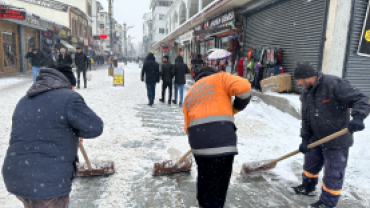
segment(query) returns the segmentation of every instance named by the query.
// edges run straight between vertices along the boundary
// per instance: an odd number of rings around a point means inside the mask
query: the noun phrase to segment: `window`
[[[164,15],[160,14],[159,15],[159,20],[163,20],[164,19]]]
[[[77,19],[73,18],[72,23],[72,34],[75,36],[77,36],[77,29],[76,20]]]
[[[2,33],[3,37],[3,41],[4,59],[4,67],[16,67],[17,63],[16,44],[16,37],[15,33],[3,32]]]
[[[160,33],[164,34],[165,33],[165,29],[163,28],[159,28],[159,33]]]
[[[156,4],[159,6],[161,6],[170,7],[172,4],[172,2],[166,1],[160,1]]]

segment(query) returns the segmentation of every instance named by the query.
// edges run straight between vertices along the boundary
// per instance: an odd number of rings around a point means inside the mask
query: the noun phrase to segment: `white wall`
[[[86,13],[87,13],[87,0],[61,0],[61,2],[68,4],[73,5],[79,8]]]
[[[7,0],[8,2],[25,8],[31,11],[44,17],[48,18],[64,25],[70,27],[69,18],[68,12],[64,12],[53,9],[48,8],[43,6],[40,6],[35,4],[31,4],[23,1],[15,0]]]

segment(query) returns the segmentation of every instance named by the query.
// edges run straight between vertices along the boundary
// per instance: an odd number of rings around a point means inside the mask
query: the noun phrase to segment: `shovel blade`
[[[89,170],[87,164],[85,163],[77,163],[77,176],[81,177],[84,176],[92,176],[107,175],[111,175],[115,173],[114,161],[103,161],[98,163],[93,163],[91,164],[92,168],[92,170]]]
[[[152,175],[155,176],[166,175],[179,172],[187,172],[191,170],[192,164],[192,160],[191,158],[187,158],[180,164],[176,165],[176,161],[170,160],[165,161],[161,163],[155,163],[154,166]]]
[[[276,167],[276,163],[266,166],[265,164],[269,162],[269,160],[265,160],[261,161],[257,161],[246,163],[243,164],[241,172],[241,175],[245,174],[249,174],[255,172],[259,172],[266,171],[272,169]]]

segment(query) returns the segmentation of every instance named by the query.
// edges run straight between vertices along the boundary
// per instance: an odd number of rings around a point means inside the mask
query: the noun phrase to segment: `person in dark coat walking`
[[[369,98],[364,95],[360,90],[354,87],[347,81],[335,76],[325,75],[321,72],[316,72],[314,67],[308,62],[298,64],[294,72],[294,76],[297,81],[297,85],[305,87],[301,95],[302,109],[302,125],[301,132],[302,142],[299,148],[302,153],[304,153],[303,180],[302,184],[294,188],[295,194],[309,195],[314,191],[318,181],[319,174],[323,167],[325,171],[323,179],[322,189],[322,193],[319,201],[310,206],[314,208],[329,208],[337,205],[342,190],[349,153],[349,149],[353,144],[353,133],[364,129],[364,120],[369,115],[370,109]],[[309,144],[344,129],[348,127],[349,133],[346,134],[312,149],[306,148]],[[352,120],[349,119],[352,115]]]
[[[168,104],[171,105],[172,92],[172,88],[173,76],[174,76],[172,68],[172,63],[171,65],[168,61],[168,56],[163,56],[162,61],[162,67],[161,76],[163,81],[162,86],[162,98],[158,100],[160,100],[160,102],[164,103],[165,99],[165,94],[167,87],[169,91],[168,95]]]
[[[40,71],[44,66],[44,53],[37,49],[30,48],[28,53],[25,56],[26,59],[31,58],[31,62],[33,75],[33,80],[34,84],[36,82],[36,78],[38,75]]]
[[[58,65],[67,65],[71,66],[72,64],[72,57],[68,54],[66,54],[66,50],[63,48],[61,48],[60,51],[60,53],[57,61]]]
[[[53,57],[51,53],[51,49],[47,48],[45,48],[44,51],[45,52],[44,63],[45,68],[52,68],[54,66],[54,62]]]
[[[71,191],[72,181],[76,172],[77,153],[79,142],[79,137],[86,138],[94,138],[100,136],[103,131],[103,122],[100,117],[96,115],[94,111],[88,107],[83,98],[77,93],[72,90],[72,85],[75,80],[70,66],[64,67],[60,70],[47,68],[42,69],[37,79],[36,83],[31,86],[27,93],[18,103],[15,109],[12,119],[12,127],[9,144],[2,169],[2,173],[5,184],[8,191],[24,203],[25,208],[43,207],[64,208],[68,207],[69,199],[69,195]]]
[[[80,77],[81,71],[83,74],[84,84],[84,88],[87,88],[87,84],[86,73],[89,69],[89,60],[85,54],[86,53],[83,53],[81,48],[79,47],[77,47],[77,52],[75,55],[75,62],[77,70],[77,89],[81,88],[80,87]]]
[[[183,100],[183,96],[184,86],[186,82],[186,74],[190,73],[190,71],[187,65],[185,64],[184,63],[183,58],[182,56],[178,56],[175,60],[175,63],[172,68],[175,79],[174,83],[175,87],[175,90],[173,103],[177,105],[178,91],[180,91],[179,98],[179,104],[181,108],[182,106]]]
[[[144,76],[147,88],[147,94],[149,102],[148,105],[151,106],[154,104],[155,94],[155,89],[156,83],[159,83],[160,76],[159,73],[159,65],[155,60],[154,54],[153,53],[149,53],[147,57],[141,73],[141,78],[144,83]]]

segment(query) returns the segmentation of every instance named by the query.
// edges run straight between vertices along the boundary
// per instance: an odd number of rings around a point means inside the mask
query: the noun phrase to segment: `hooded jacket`
[[[208,70],[201,69],[201,71],[196,77],[196,82],[188,92],[184,101],[183,111],[185,123],[185,130],[188,134],[189,141],[193,154],[199,157],[211,157],[227,155],[233,155],[237,154],[237,137],[235,132],[236,128],[234,124],[234,113],[243,110],[249,103],[251,96],[250,92],[251,88],[249,81],[243,78],[226,73],[219,73],[215,74],[214,69],[210,68]],[[232,103],[231,96],[236,96],[233,105]]]
[[[59,54],[58,63],[60,65],[64,64],[69,65],[71,66],[72,64],[72,59],[70,55],[69,54],[65,54],[64,56],[61,54]]]
[[[47,68],[52,68],[54,64],[53,56],[52,55],[50,49],[46,49],[48,50],[45,50],[44,65]]]
[[[88,59],[86,55],[84,55],[86,54],[82,52],[80,53],[76,52],[75,55],[75,62],[77,69],[82,70],[86,70],[89,66]]]
[[[141,74],[141,78],[143,82],[145,76],[145,82],[148,84],[154,84],[159,82],[160,78],[159,68],[159,64],[155,61],[155,58],[153,53],[149,53],[144,64]]]
[[[60,72],[54,69],[48,69],[46,68],[41,70],[36,81],[28,91],[26,95],[19,101],[15,109],[12,119],[12,127],[9,145],[5,158],[2,173],[5,184],[8,191],[13,194],[28,199],[50,199],[68,195],[71,191],[72,181],[74,175],[78,149],[79,137],[87,139],[97,137],[102,134],[103,128],[103,122],[86,104],[81,96],[77,93],[71,90],[71,85],[67,78]]]
[[[182,56],[178,56],[175,60],[175,63],[172,68],[175,79],[174,83],[177,84],[181,84],[181,85],[186,83],[186,79],[185,75],[188,73],[190,73],[190,71],[187,65],[185,64],[184,63],[183,58]]]
[[[26,59],[30,58],[32,59],[31,61],[31,65],[34,67],[43,67],[44,65],[44,53],[39,50],[38,49],[36,54],[35,54],[31,52],[28,52],[25,56]]]
[[[306,89],[301,93],[302,109],[302,122],[301,137],[312,142],[316,141],[348,127],[350,120],[350,114],[355,118],[363,120],[369,115],[370,109],[369,98],[363,94],[360,90],[350,85],[349,82],[338,77],[329,75],[325,75],[321,72],[318,72],[317,80],[314,86],[310,89]],[[326,148],[350,148],[353,144],[353,135],[348,133],[319,146]],[[352,112],[350,113],[350,108],[352,108]]]

